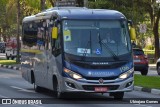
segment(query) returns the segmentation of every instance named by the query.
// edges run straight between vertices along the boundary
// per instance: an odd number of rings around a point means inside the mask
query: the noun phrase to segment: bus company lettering
[[[89,71],[88,74],[88,76],[114,76],[116,74],[113,72],[93,72]]]
[[[96,65],[108,65],[110,63],[106,62],[94,62],[91,64]]]

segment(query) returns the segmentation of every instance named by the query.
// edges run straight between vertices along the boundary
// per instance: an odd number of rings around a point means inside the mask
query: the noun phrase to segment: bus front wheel
[[[63,98],[63,95],[63,94],[65,94],[60,91],[60,87],[57,81],[56,90],[56,97],[60,99],[61,98]]]
[[[109,96],[113,96],[115,100],[123,100],[124,94],[124,92],[114,92],[109,94],[111,95]]]
[[[53,80],[53,90],[56,97],[60,99],[61,98],[63,98],[63,94],[60,90],[60,86],[57,80],[58,79],[54,77]]]

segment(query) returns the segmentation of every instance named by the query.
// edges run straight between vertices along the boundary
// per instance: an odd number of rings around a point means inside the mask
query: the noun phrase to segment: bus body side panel
[[[21,52],[21,67],[22,77],[29,82],[32,83],[31,78],[31,71],[33,70],[32,61],[31,59],[34,57],[34,54],[25,52]]]
[[[49,60],[48,65],[49,66],[48,73],[48,87],[46,87],[52,90],[53,90],[53,84],[54,86],[53,81],[53,76],[57,76],[55,77],[57,78],[60,85],[62,84],[62,56],[60,55],[56,57],[54,55],[50,54],[49,56]]]
[[[47,82],[48,78],[47,76],[48,74],[47,65],[48,67],[47,62],[48,62],[47,59],[47,54],[45,50],[42,52],[42,50],[40,54],[36,54],[36,57],[34,57],[38,60],[35,61],[34,71],[35,79],[35,84],[39,86],[47,88],[48,84]]]

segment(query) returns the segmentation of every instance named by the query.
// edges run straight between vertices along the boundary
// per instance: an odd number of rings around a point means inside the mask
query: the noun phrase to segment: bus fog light
[[[76,88],[74,84],[70,82],[67,81],[66,83],[69,87],[74,88]]]
[[[132,85],[133,81],[132,81],[128,83],[127,83],[125,87],[126,88]]]

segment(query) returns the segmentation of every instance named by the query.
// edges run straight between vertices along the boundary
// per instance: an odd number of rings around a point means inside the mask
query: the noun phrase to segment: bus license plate
[[[109,89],[107,87],[95,87],[95,92],[105,92]]]

